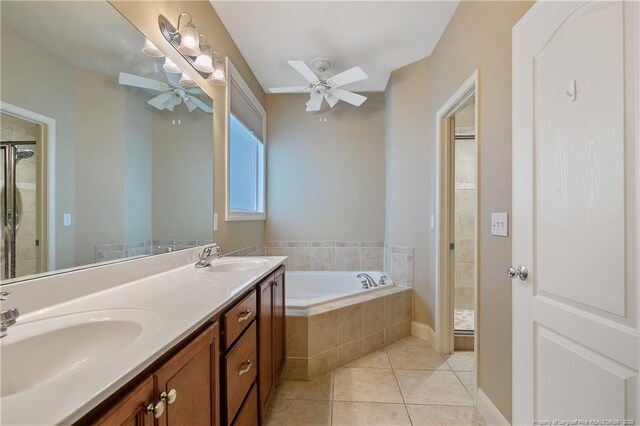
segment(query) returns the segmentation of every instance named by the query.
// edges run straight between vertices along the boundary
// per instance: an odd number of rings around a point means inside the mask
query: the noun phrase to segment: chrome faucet
[[[357,278],[362,279],[363,288],[369,288],[378,287],[378,285],[372,277],[368,274],[364,273],[357,274]]]
[[[386,280],[389,278],[384,274],[380,277],[378,284],[379,286],[383,286],[388,284]]]
[[[11,309],[0,311],[0,338],[7,336],[7,328],[15,324],[17,319],[20,315],[17,308],[11,308]]]
[[[216,259],[220,259],[224,254],[220,251],[220,247],[216,244],[212,244],[214,245],[204,248],[203,252],[199,255],[199,261],[195,265],[196,268],[202,268],[210,266],[212,260]]]

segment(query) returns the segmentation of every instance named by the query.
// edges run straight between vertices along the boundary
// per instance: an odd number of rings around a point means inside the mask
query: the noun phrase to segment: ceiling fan
[[[119,75],[119,84],[143,89],[153,94],[160,93],[146,102],[159,110],[165,110],[174,111],[175,106],[184,103],[190,113],[198,108],[204,112],[210,114],[214,111],[211,107],[194,95],[203,93],[201,89],[197,87],[187,87],[179,83],[176,79],[171,79],[172,74],[167,73],[167,77],[168,83],[136,75],[121,72]]]
[[[343,89],[340,87],[368,78],[367,74],[358,66],[349,69],[325,80],[319,78],[309,66],[303,60],[289,60],[288,63],[305,78],[309,83],[305,86],[301,86],[270,88],[269,93],[310,93],[310,98],[306,105],[306,112],[313,112],[321,110],[323,99],[333,108],[340,100],[359,107],[366,101],[366,97]],[[323,73],[333,64],[326,58],[320,58],[311,62],[317,72]]]

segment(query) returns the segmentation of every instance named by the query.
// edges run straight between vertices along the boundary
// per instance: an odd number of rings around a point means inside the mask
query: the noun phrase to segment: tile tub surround
[[[253,245],[245,247],[244,248],[227,253],[222,252],[224,256],[265,256],[265,248],[264,243],[258,243]]]
[[[164,253],[166,249],[160,249],[159,246],[168,247],[174,250],[180,250],[197,247],[204,245],[211,244],[212,240],[180,239],[156,239],[152,240],[136,241],[124,243],[99,244],[94,246],[94,258],[95,262],[110,261],[130,257]]]
[[[391,277],[392,281],[398,285],[413,287],[414,279],[414,247],[395,246],[385,243],[384,246],[384,272]]]
[[[306,312],[297,311],[287,311],[286,322],[287,357],[282,378],[296,380],[310,380],[338,367],[379,349],[387,345],[410,335],[412,311],[412,289],[395,286],[373,294],[362,295],[314,307]]]
[[[288,256],[286,263],[288,270],[293,271],[381,271],[383,266],[384,243],[380,241],[269,241],[266,245],[266,256]]]

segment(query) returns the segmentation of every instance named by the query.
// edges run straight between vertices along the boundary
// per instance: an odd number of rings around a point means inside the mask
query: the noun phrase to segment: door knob
[[[510,266],[507,270],[507,274],[509,278],[513,279],[517,277],[522,281],[526,281],[528,276],[528,270],[526,266],[524,265],[520,265],[517,269],[512,266]]]

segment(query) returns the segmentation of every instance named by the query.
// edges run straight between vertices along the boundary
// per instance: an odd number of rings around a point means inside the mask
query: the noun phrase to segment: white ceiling
[[[391,71],[430,55],[458,5],[458,0],[444,1],[342,1],[308,2],[266,1],[260,2],[210,0],[246,60],[264,89],[281,86],[304,84],[305,80],[286,63],[290,59],[300,59],[309,62],[316,57],[326,57],[334,61],[334,67],[320,77],[326,78],[358,64],[368,75],[368,79],[345,87],[355,91],[384,91]]]

